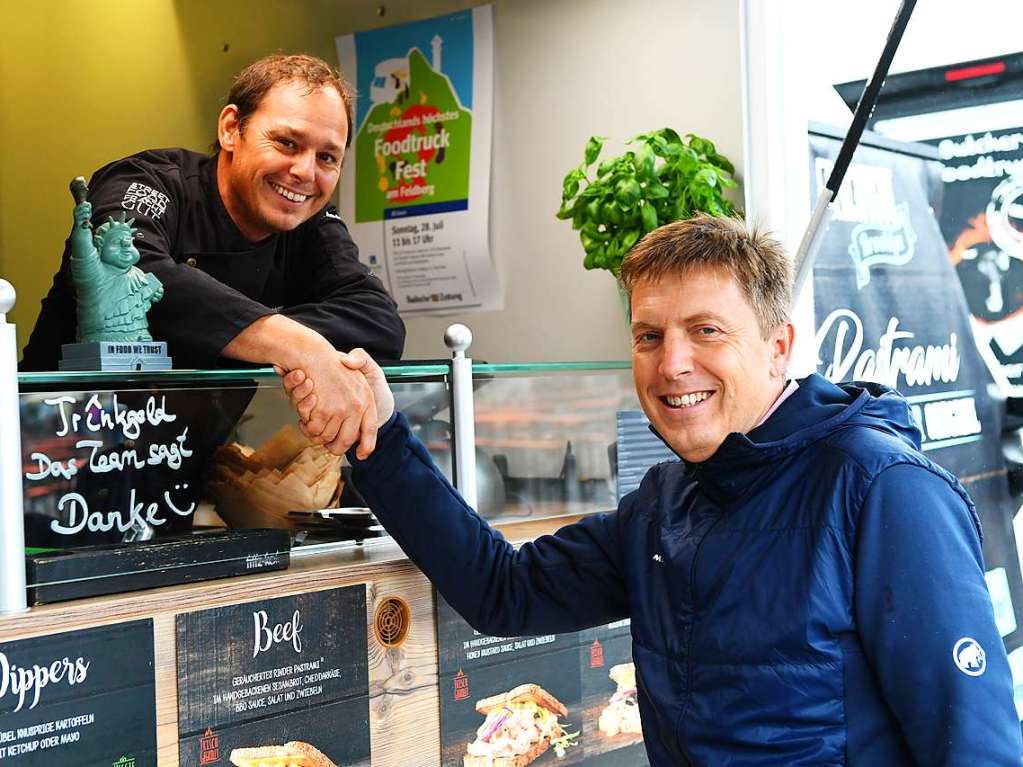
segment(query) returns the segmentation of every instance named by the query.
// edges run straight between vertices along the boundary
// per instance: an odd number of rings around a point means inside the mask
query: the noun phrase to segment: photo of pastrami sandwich
[[[580,732],[568,733],[558,718],[567,716],[567,709],[558,699],[536,684],[523,684],[505,693],[486,698],[477,702],[476,710],[487,718],[477,731],[477,738],[468,745],[463,761],[464,767],[525,767],[552,747],[559,756],[563,756],[567,748],[574,744]]]
[[[620,734],[642,734],[637,696],[635,668],[633,662],[612,666],[608,675],[617,685],[617,689],[599,716],[598,727],[602,734],[608,737],[613,737]]]
[[[229,761],[236,767],[337,767],[333,761],[309,743],[298,741],[291,741],[281,745],[271,745],[249,748],[236,748],[231,751]]]

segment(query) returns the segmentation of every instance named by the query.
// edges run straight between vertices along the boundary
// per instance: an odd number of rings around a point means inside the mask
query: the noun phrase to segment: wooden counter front
[[[0,641],[8,641],[152,617],[154,628],[158,766],[179,767],[175,614],[364,583],[367,588],[367,633],[372,763],[373,767],[433,767],[440,764],[440,732],[437,648],[434,597],[429,582],[390,539],[326,553],[293,557],[289,570],[73,601],[37,607],[25,614],[0,616]],[[412,618],[408,634],[400,647],[386,648],[377,639],[374,624],[378,606],[389,597],[398,597],[409,606]],[[574,521],[578,517],[563,518],[498,526],[510,540],[522,543]]]

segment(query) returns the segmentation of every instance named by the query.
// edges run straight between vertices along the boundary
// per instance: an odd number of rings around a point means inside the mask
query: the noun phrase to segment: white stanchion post
[[[13,285],[0,278],[0,614],[22,612],[27,609],[26,594],[23,499],[21,472],[21,452],[19,398],[17,374],[17,346],[15,325],[6,321],[6,314],[14,307],[16,296]]]
[[[455,485],[470,508],[477,509],[478,500],[477,494],[475,449],[474,401],[471,358],[465,355],[472,341],[471,329],[461,324],[453,324],[446,329],[444,339],[446,346],[452,350],[452,411],[455,453],[454,459],[455,475]]]

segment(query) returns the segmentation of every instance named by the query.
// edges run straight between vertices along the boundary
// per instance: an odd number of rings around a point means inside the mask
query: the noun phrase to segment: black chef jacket
[[[219,194],[216,177],[216,158],[182,149],[149,150],[109,164],[95,173],[89,184],[89,199],[93,207],[93,225],[97,227],[111,215],[134,217],[140,269],[155,274],[164,286],[164,296],[148,313],[150,332],[155,341],[166,341],[176,368],[215,368],[223,349],[237,334],[261,317],[277,311],[315,330],[343,351],[360,345],[376,358],[396,361],[402,354],[405,330],[394,303],[383,286],[357,258],[357,247],[333,207],[323,210],[295,229],[253,244],[245,240],[230,217]],[[66,243],[62,262],[23,355],[22,370],[57,370],[61,344],[76,341],[77,315],[74,289],[69,266],[70,245]]]

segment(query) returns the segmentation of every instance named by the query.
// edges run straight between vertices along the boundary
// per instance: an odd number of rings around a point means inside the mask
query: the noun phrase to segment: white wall
[[[617,150],[625,139],[642,131],[669,125],[683,133],[691,131],[711,138],[742,172],[742,140],[738,3],[732,0],[648,0],[626,4],[615,0],[497,0],[494,4],[495,48],[495,97],[491,209],[491,243],[505,288],[505,311],[462,314],[455,317],[421,317],[408,320],[407,358],[447,356],[442,341],[444,327],[454,321],[466,322],[474,331],[473,357],[490,361],[525,361],[626,359],[630,353],[628,335],[614,280],[607,271],[584,271],[577,233],[553,216],[560,202],[561,178],[580,159],[586,139],[595,134],[617,139]],[[421,17],[446,11],[435,3],[417,13]]]
[[[844,126],[851,121],[851,113],[831,86],[835,83],[869,78],[880,54],[892,22],[900,4],[899,0],[859,0],[853,3],[842,0],[828,0],[814,3],[793,21],[806,45],[806,58],[815,64],[807,69],[805,85],[810,95],[811,119]],[[1023,2],[1016,0],[921,0],[916,6],[891,68],[892,74],[1023,51]]]

